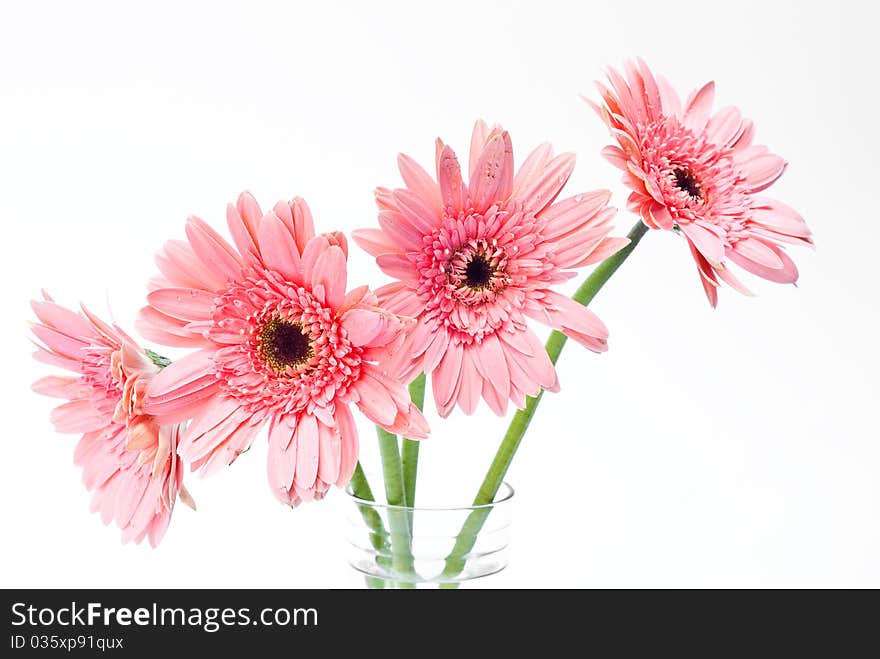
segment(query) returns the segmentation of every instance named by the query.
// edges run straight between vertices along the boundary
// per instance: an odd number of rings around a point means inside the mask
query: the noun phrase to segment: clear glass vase
[[[507,566],[514,489],[503,482],[493,503],[479,506],[443,507],[403,507],[359,499],[347,490],[351,503],[347,517],[347,530],[350,566],[365,576],[365,584],[370,588],[456,588],[465,582],[497,573]]]

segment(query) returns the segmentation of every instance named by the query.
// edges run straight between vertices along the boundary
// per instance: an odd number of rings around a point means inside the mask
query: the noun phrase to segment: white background
[[[508,477],[518,491],[511,567],[482,585],[535,587],[880,586],[880,446],[876,427],[878,354],[876,263],[878,248],[877,23],[863,2],[800,2],[456,3],[164,3],[3,2],[0,19],[0,181],[3,232],[2,529],[1,586],[331,587],[361,584],[345,563],[343,494],[291,512],[274,501],[265,482],[265,441],[217,477],[189,480],[199,511],[179,507],[161,548],[120,545],[117,531],[88,513],[88,497],[71,462],[75,437],[55,435],[47,418],[54,401],[30,393],[29,383],[50,371],[29,358],[27,301],[46,286],[64,303],[84,302],[128,327],[142,302],[146,278],[154,272],[151,255],[165,238],[182,237],[184,218],[194,212],[224,231],[225,204],[247,187],[266,206],[299,193],[309,201],[321,231],[376,225],[372,187],[400,184],[394,156],[402,150],[431,167],[434,137],[442,136],[465,158],[472,123],[480,115],[511,130],[518,161],[544,139],[580,157],[567,194],[608,186],[620,208],[627,197],[616,171],[597,155],[609,140],[602,124],[579,99],[607,66],[639,54],[683,91],[715,78],[719,104],[737,104],[758,124],[758,139],[788,159],[791,167],[772,193],[802,211],[815,233],[817,251],[791,249],[802,273],[797,289],[754,280],[755,299],[724,289],[718,310],[709,309],[686,246],[672,234],[651,233],[592,306],[611,328],[611,351],[601,357],[569,345],[560,365],[562,393],[547,397]],[[428,475],[454,498],[470,499],[505,426],[485,411],[438,422],[421,455]],[[386,281],[369,258],[354,247],[349,269],[353,285]],[[365,464],[377,466],[371,427],[361,424]],[[621,236],[636,219],[622,210],[617,223]]]

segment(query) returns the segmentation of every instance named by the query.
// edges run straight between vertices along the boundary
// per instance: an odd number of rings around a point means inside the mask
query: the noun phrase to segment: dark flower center
[[[702,192],[697,181],[691,172],[685,169],[679,168],[673,169],[673,175],[675,179],[675,186],[689,195],[692,199],[702,199]]]
[[[491,278],[495,271],[483,255],[477,254],[473,258],[467,265],[465,271],[465,284],[472,289],[486,289],[490,284]]]
[[[260,331],[259,341],[263,359],[273,368],[280,371],[289,367],[306,363],[314,354],[308,335],[303,330],[302,325],[279,318],[273,318],[264,325]]]

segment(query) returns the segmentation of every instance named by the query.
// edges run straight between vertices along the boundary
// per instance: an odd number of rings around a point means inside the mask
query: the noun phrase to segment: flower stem
[[[391,533],[392,565],[394,573],[410,578],[397,583],[400,588],[414,587],[414,573],[410,542],[409,520],[405,509],[406,505],[404,487],[403,473],[397,436],[377,426],[377,431],[382,462],[390,529]]]
[[[359,510],[363,519],[370,531],[370,541],[374,549],[381,554],[377,557],[377,563],[381,566],[387,567],[387,560],[381,555],[389,550],[388,534],[384,527],[381,517],[374,507],[359,504]],[[375,497],[369,484],[360,462],[358,462],[350,483],[353,495],[357,498],[364,501],[375,501]],[[384,589],[384,584],[383,580],[373,577],[365,577],[368,589]]]
[[[354,473],[351,479],[350,484],[354,496],[365,501],[375,501],[374,495],[361,465],[360,462],[357,462]]]
[[[528,397],[525,408],[516,412],[474,500],[473,505],[478,506],[488,504],[493,501],[540,402],[543,390],[535,397]],[[647,231],[647,226],[640,221],[628,233],[631,243],[603,261],[591,274],[571,298],[585,306],[589,304],[598,292],[633,251]],[[468,554],[475,544],[477,535],[484,523],[490,509],[479,509],[472,512],[466,520],[451,552],[447,557],[442,579],[451,579],[458,575],[464,567]],[[567,340],[566,335],[553,330],[545,346],[551,362],[555,365]],[[456,583],[445,583],[440,587],[453,588],[457,587]]]
[[[407,506],[414,507],[420,443],[419,441],[403,438],[401,450],[405,500]],[[420,411],[423,409],[425,393],[426,375],[422,373],[409,385],[410,397],[413,402]]]

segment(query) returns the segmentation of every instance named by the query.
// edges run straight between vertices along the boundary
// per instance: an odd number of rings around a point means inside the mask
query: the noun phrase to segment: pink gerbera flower
[[[192,420],[181,441],[181,453],[197,467],[209,472],[230,463],[250,447],[259,428],[269,422],[268,477],[275,496],[292,505],[323,497],[331,484],[345,485],[351,478],[358,456],[357,430],[348,405],[354,402],[369,419],[391,432],[417,438],[426,436],[427,424],[410,400],[403,383],[389,378],[380,362],[404,329],[404,321],[381,307],[365,285],[346,293],[347,246],[342,234],[315,235],[310,211],[302,199],[280,204],[264,216],[253,197],[246,193],[228,208],[227,219],[237,250],[200,219],[191,216],[186,225],[188,242],[169,241],[156,257],[162,276],[154,280],[139,324],[145,336],[168,345],[200,348],[163,370],[150,387],[148,410],[168,421]]]
[[[683,105],[667,81],[653,75],[642,61],[626,64],[626,79],[611,68],[608,73],[611,89],[598,85],[605,104],[602,108],[588,100],[609,127],[619,146],[607,146],[602,153],[611,163],[624,171],[624,181],[632,190],[628,205],[651,229],[678,229],[686,238],[700,274],[703,286],[713,308],[717,303],[718,278],[744,294],[751,294],[726,266],[731,262],[754,274],[774,282],[795,283],[799,271],[780,243],[812,245],[811,233],[800,215],[784,203],[759,195],[781,176],[787,163],[764,146],[753,145],[754,125],[733,106],[712,113],[715,84],[711,82],[689,96]]]
[[[40,322],[33,325],[32,332],[42,342],[35,354],[37,360],[75,372],[76,376],[48,376],[34,383],[33,389],[39,393],[69,400],[52,411],[52,421],[60,433],[84,433],[75,450],[75,463],[83,468],[83,480],[88,490],[93,492],[92,511],[100,511],[104,524],[114,521],[122,531],[123,543],[133,539],[137,544],[146,537],[155,548],[167,529],[177,497],[194,508],[194,503],[183,485],[183,465],[177,454],[179,426],[161,425],[143,410],[144,393],[150,381],[159,371],[159,366],[120,328],[106,324],[85,309],[79,314],[58,305],[44,294],[46,300],[33,302],[32,307]]]
[[[474,128],[470,152],[469,183],[465,184],[454,151],[438,139],[436,151],[436,181],[407,155],[397,159],[406,188],[376,190],[380,228],[355,231],[354,240],[375,258],[384,272],[400,281],[376,291],[383,305],[398,313],[418,318],[418,323],[407,335],[401,351],[404,377],[423,371],[432,373],[433,394],[440,414],[446,417],[457,403],[467,413],[473,412],[481,396],[499,416],[505,412],[508,399],[524,408],[526,395],[535,395],[542,389],[557,390],[556,372],[542,345],[525,321],[528,316],[559,330],[596,352],[606,350],[607,328],[589,309],[550,289],[576,274],[570,270],[598,262],[627,244],[627,239],[606,238],[615,211],[607,207],[608,191],[588,192],[554,203],[573,170],[575,158],[571,153],[554,157],[550,145],[537,147],[515,173],[511,140],[507,132],[479,121]]]

